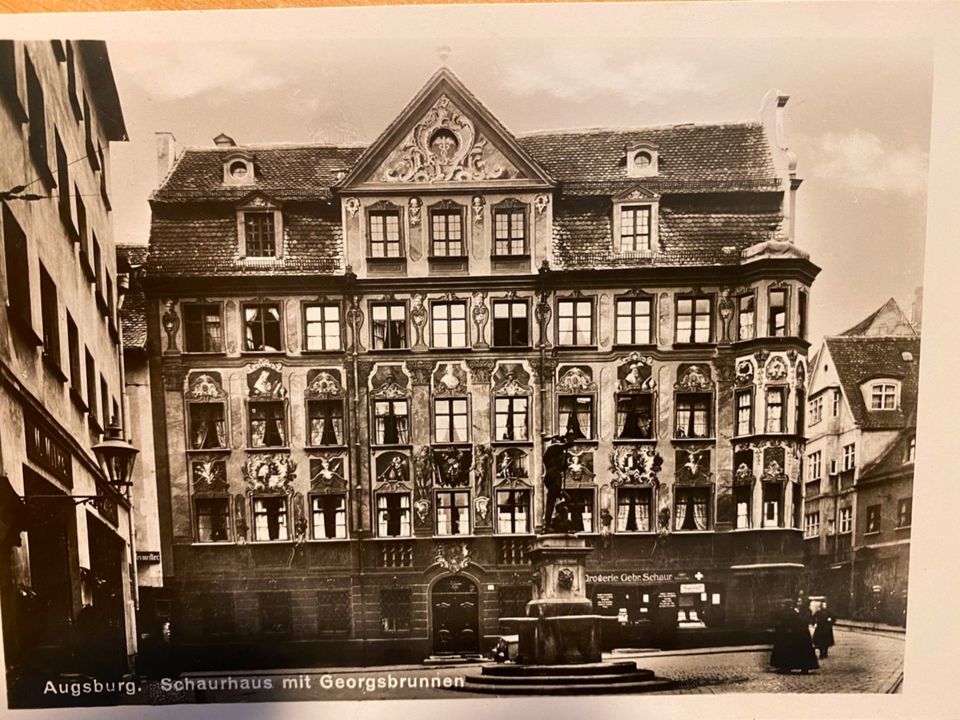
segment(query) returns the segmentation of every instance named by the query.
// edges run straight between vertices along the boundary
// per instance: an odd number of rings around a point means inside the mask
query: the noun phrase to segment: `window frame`
[[[898,499],[897,510],[897,521],[896,530],[910,528],[912,524],[912,496]],[[906,523],[902,522],[906,517]]]
[[[657,395],[652,391],[645,392],[635,391],[622,391],[615,393],[615,417],[614,442],[639,442],[656,440]],[[628,426],[625,420],[622,429],[617,430],[620,426],[621,401],[642,399],[646,401],[646,409],[649,410],[650,428],[648,437],[626,437],[623,435]]]
[[[367,233],[367,261],[377,261],[406,260],[403,213],[401,207],[388,204],[379,204],[369,207],[365,210],[365,224]],[[397,237],[396,241],[389,239],[386,218],[396,216],[397,226]],[[374,218],[383,219],[381,230],[383,234],[383,240],[373,240]],[[389,248],[396,244],[397,254],[393,255],[389,254]],[[383,254],[374,253],[377,245],[383,245]]]
[[[656,344],[656,304],[654,295],[623,295],[614,297],[614,345],[622,347],[649,346]],[[639,340],[637,322],[644,315],[635,313],[637,303],[647,303],[648,332],[645,340]],[[624,341],[621,335],[620,321],[623,317],[630,320],[629,341]],[[625,315],[621,313],[621,303],[630,303],[630,313]]]
[[[757,302],[756,291],[751,291],[737,295],[736,300],[736,342],[743,342],[755,339],[757,337],[756,328]],[[745,326],[742,319],[747,314],[751,316],[750,332],[748,337],[744,337]],[[752,306],[749,313],[744,313],[742,305],[745,300],[749,300]]]
[[[345,397],[329,397],[323,398],[309,397],[304,400],[304,415],[306,423],[305,434],[305,448],[337,448],[346,446],[347,432],[347,421]],[[339,414],[322,414],[324,418],[340,419],[340,442],[332,444],[318,444],[313,442],[312,422],[315,417],[313,410],[317,405],[334,407],[339,409]]]
[[[435,444],[442,445],[454,445],[469,444],[471,440],[471,411],[469,397],[464,396],[432,397],[431,412],[432,435]],[[447,431],[449,436],[446,440],[440,439],[438,420],[441,416],[451,421]],[[453,430],[455,426],[455,419],[463,416],[464,439],[453,439]],[[463,413],[453,413],[453,403],[463,403]],[[437,406],[445,402],[449,408],[448,412],[440,413]]]
[[[224,354],[224,329],[223,302],[190,301],[192,302],[181,302],[181,311],[183,318],[183,352],[194,354]],[[213,324],[208,322],[210,316],[202,311],[203,308],[216,308],[217,324],[219,328],[219,349],[211,349],[207,347],[208,335],[207,327]],[[199,324],[204,348],[203,350],[190,349],[188,340],[189,336],[187,329],[191,325],[195,326]],[[188,312],[192,313],[198,307],[202,315],[199,321],[188,318]]]
[[[675,295],[674,302],[674,345],[709,345],[715,343],[715,325],[714,318],[715,298],[713,294],[708,293],[704,294],[689,294]],[[704,316],[708,319],[707,340],[696,340],[697,326],[696,328],[697,319]],[[690,327],[689,336],[685,339],[680,338],[680,317],[690,317]],[[680,303],[688,300],[691,304],[691,314],[680,314]],[[705,299],[708,304],[707,312],[701,312],[696,309],[697,303]]]
[[[617,254],[629,254],[650,253],[654,251],[654,203],[622,203],[617,206],[619,221],[617,237]],[[646,247],[640,247],[637,240],[645,236],[638,233],[638,211],[643,211],[646,217]],[[626,213],[632,213],[632,219],[630,225],[631,233],[625,233],[624,221]],[[627,237],[633,238],[631,248],[624,248],[624,242]]]
[[[809,425],[814,426],[822,421],[823,413],[824,398],[823,394],[819,394],[809,400]]]
[[[734,397],[734,437],[742,437],[754,434],[755,420],[754,395],[754,387],[735,390]],[[741,418],[740,414],[744,409],[748,415],[745,432],[741,426]],[[742,407],[740,402],[743,397],[747,398],[746,407]]]
[[[473,524],[471,496],[471,490],[463,488],[436,490],[434,494],[435,521],[434,532],[437,537],[467,537],[473,535]],[[441,532],[441,509],[457,510],[463,512],[458,512],[459,517],[457,521],[459,532],[453,532],[453,520],[451,511],[450,526],[450,532]],[[451,501],[450,505],[441,504],[441,498],[447,498]],[[457,499],[466,499],[464,504],[456,504]],[[467,530],[463,531],[464,522]]]
[[[253,494],[251,498],[251,528],[252,542],[259,543],[266,543],[291,542],[292,536],[290,518],[290,505],[289,498],[284,494]],[[267,516],[267,529],[269,534],[269,509],[258,512],[257,502],[272,501],[279,501],[280,514],[277,521],[277,527],[283,537],[271,538],[258,538],[258,527],[257,520],[259,515]]]
[[[769,287],[767,297],[767,337],[788,337],[790,334],[790,318],[789,313],[790,309],[789,294],[789,287]],[[774,294],[781,293],[783,297],[782,306],[774,306],[773,301]],[[778,320],[782,320],[782,329],[778,321]]]
[[[820,515],[819,511],[805,513],[804,520],[804,538],[818,538],[820,534]]]
[[[781,483],[763,482],[761,489],[761,528],[782,528],[786,527],[785,509],[785,484]],[[772,519],[768,518],[768,505],[775,502],[776,512],[776,517]],[[775,494],[776,494],[773,500],[768,499],[768,494]]]
[[[271,210],[258,210],[246,209],[241,211],[244,231],[244,249],[243,254],[244,258],[273,259],[280,257],[276,228],[275,213]]]
[[[396,492],[390,491],[381,491],[376,493],[375,502],[377,538],[403,538],[414,537],[411,493],[404,491]],[[389,518],[384,522],[381,516],[381,512],[389,512],[391,508],[381,506],[381,498],[387,498],[393,496],[398,497],[400,501],[397,509],[400,514],[398,521],[400,532],[392,535],[381,529],[385,527],[389,529],[390,522]],[[407,533],[403,532],[406,527]]]
[[[229,428],[227,404],[224,400],[200,401],[189,400],[187,403],[186,432],[187,430],[186,445],[187,451],[212,452],[230,449]],[[219,421],[223,423],[223,444],[207,447],[194,447],[195,424],[194,408],[202,406],[206,408],[219,405],[221,414]],[[206,421],[210,421],[209,416]]]
[[[380,632],[388,636],[411,633],[413,629],[413,607],[412,592],[409,587],[381,587],[379,592]],[[388,627],[387,620],[392,620],[393,627]],[[389,607],[390,613],[386,612]]]
[[[371,408],[371,426],[373,429],[371,440],[371,445],[380,448],[409,447],[411,444],[411,426],[410,419],[411,403],[409,398],[373,398]],[[388,443],[380,440],[380,435],[377,421],[380,416],[377,412],[378,406],[385,404],[389,404],[392,410],[396,403],[402,403],[406,411],[401,415],[407,418],[406,438],[406,442]],[[387,413],[384,417],[394,416],[399,417],[397,413]],[[385,425],[383,437],[386,438],[386,427]],[[400,434],[398,430],[398,439]]]
[[[496,298],[491,301],[491,345],[494,349],[507,348],[531,348],[530,320],[530,300],[526,298]],[[512,336],[517,319],[514,313],[515,306],[523,306],[524,310],[523,326],[526,338],[524,344],[502,344],[497,342],[497,333],[496,329],[498,321],[508,321]],[[504,318],[497,318],[497,308],[507,306],[508,316]]]
[[[788,431],[787,422],[788,388],[785,386],[773,385],[775,386],[767,386],[764,390],[764,434],[784,434]],[[771,429],[771,409],[779,406],[779,421],[777,427]],[[771,397],[779,398],[779,403],[771,403]]]
[[[465,210],[463,206],[446,201],[437,204],[429,207],[427,213],[429,249],[428,259],[432,261],[439,260],[463,260],[468,257],[467,238],[467,229],[465,219]],[[459,239],[450,239],[451,219],[456,217]],[[443,227],[443,239],[437,236],[438,229],[435,224],[435,219],[444,218]],[[457,243],[460,247],[460,254],[449,253],[451,245]],[[437,253],[438,244],[442,244],[446,247],[443,253]]]
[[[368,309],[370,320],[370,351],[375,352],[385,352],[400,350],[406,350],[410,348],[409,317],[409,310],[407,301],[377,301],[369,303]],[[387,324],[398,322],[392,318],[394,308],[400,308],[403,314],[402,323],[403,338],[399,346],[389,346],[377,347],[375,332],[374,333],[375,323],[374,313],[379,306],[387,309]],[[389,326],[385,340],[390,337]]]
[[[243,354],[277,354],[285,352],[284,331],[284,304],[281,300],[263,300],[243,302],[240,305],[242,342]],[[264,347],[260,349],[251,349],[248,343],[249,339],[247,333],[248,326],[251,321],[247,319],[247,309],[257,308],[261,314],[260,327],[261,337]],[[266,345],[264,311],[271,307],[277,309],[278,347],[273,350]]]
[[[838,508],[838,534],[842,535],[852,533],[853,529],[853,516],[852,507],[844,507]]]
[[[842,453],[842,471],[846,472],[856,468],[856,442],[843,445],[841,449]]]
[[[310,539],[319,542],[334,542],[348,539],[350,535],[349,530],[349,516],[346,492],[318,493],[314,492],[308,494],[308,498],[310,518]],[[314,503],[322,498],[338,498],[342,505],[333,509],[334,519],[335,537],[322,537],[318,535],[318,528],[317,517],[319,512],[324,528],[326,514],[323,508],[318,509]],[[343,535],[338,535],[341,525],[340,520],[341,516]]]
[[[704,440],[714,439],[716,430],[716,423],[713,392],[675,392],[674,397],[674,438],[683,440],[687,439]],[[695,408],[691,402],[696,398],[707,399],[706,417],[707,433],[701,436],[688,434],[680,434],[680,422],[681,400],[691,399],[689,411],[691,414],[687,425],[689,429],[696,425]]]
[[[822,459],[822,453],[821,449],[808,454],[808,458],[810,471],[810,481],[818,481],[822,479],[822,472],[823,468]]]
[[[520,258],[529,256],[529,205],[513,199],[508,199],[494,205],[491,210],[491,232],[492,236],[491,255],[492,259],[499,259]],[[522,218],[523,228],[523,235],[520,239],[521,245],[521,252],[510,252],[504,253],[498,252],[498,247],[501,242],[506,242],[511,250],[513,243],[518,240],[512,236],[512,232],[514,224],[511,218],[517,215]],[[498,238],[499,227],[498,218],[501,214],[507,216],[507,238]]]
[[[248,399],[246,403],[247,449],[252,450],[285,449],[290,447],[289,424],[287,401],[275,399],[265,400],[256,400]],[[279,417],[283,424],[281,430],[282,436],[280,445],[253,445],[253,426],[254,418],[253,413],[255,408],[264,408],[268,406],[280,408]],[[271,419],[276,420],[278,415],[274,414],[271,418],[264,414],[263,420],[266,424]],[[265,425],[264,436],[264,442],[267,436],[267,431]]]
[[[869,410],[884,412],[895,411],[899,409],[899,405],[900,385],[898,381],[887,379],[879,379],[870,382],[867,388],[869,396]],[[890,402],[890,407],[885,406],[888,398]],[[879,408],[876,403],[879,398]]]
[[[579,427],[583,437],[575,438],[574,442],[593,442],[597,440],[597,399],[595,393],[562,393],[556,395],[557,421],[556,426],[560,434],[564,434],[568,431],[569,425],[569,414],[567,421],[567,426],[563,426],[561,422],[562,407],[565,401],[573,402],[573,410],[570,411],[570,415],[576,414],[577,401],[582,399],[589,400],[590,406],[590,433],[583,433],[583,428]],[[579,416],[576,422],[580,427]]]
[[[495,507],[495,532],[499,535],[531,535],[533,525],[532,521],[533,507],[532,488],[496,487],[494,491]],[[521,530],[517,528],[518,520],[517,508],[522,505],[508,500],[514,500],[519,496],[525,496],[526,500],[524,505],[526,512],[524,526]],[[505,518],[503,508],[509,509],[506,518],[512,530],[503,530],[502,526]],[[501,500],[501,496],[507,496],[507,500]]]
[[[748,530],[753,528],[754,524],[753,519],[754,489],[752,484],[742,484],[733,486],[732,496],[734,513],[733,522],[734,530]],[[744,501],[746,505],[746,521],[744,525],[740,525],[740,520],[739,505]],[[746,497],[745,501],[741,500],[740,496]]]
[[[625,486],[616,488],[615,500],[616,504],[616,512],[614,516],[614,532],[621,535],[646,534],[656,531],[656,522],[654,510],[655,502],[655,494],[652,487],[648,486],[643,487]],[[620,510],[622,505],[621,498],[634,494],[638,494],[641,502],[635,503],[633,507],[643,507],[642,499],[645,494],[647,512],[646,521],[647,527],[631,530],[626,527],[621,527],[620,516]],[[629,521],[629,515],[626,520],[627,525]]]
[[[231,543],[233,536],[231,518],[231,505],[229,496],[225,495],[221,496],[205,495],[192,497],[195,525],[194,542],[206,544],[217,543]],[[214,517],[209,513],[202,513],[199,506],[201,504],[222,503],[225,508],[224,514],[218,514],[217,517],[225,517],[224,537],[220,539],[203,539],[201,532],[201,517]]]
[[[466,349],[471,347],[468,317],[469,313],[468,301],[462,300],[454,300],[439,299],[430,301],[431,349]],[[461,321],[463,325],[463,345],[452,344],[453,336],[453,324]],[[439,335],[442,339],[444,332],[446,335],[446,340],[449,344],[438,344],[438,323],[444,323],[446,327]],[[455,305],[462,307],[464,317],[458,318],[451,317],[451,311]],[[439,318],[437,312],[439,308],[446,308],[446,318]]]
[[[674,532],[711,532],[714,522],[714,494],[712,486],[694,485],[677,485],[674,489],[672,526]],[[690,493],[692,497],[698,494],[706,494],[705,508],[706,506],[705,528],[696,528],[695,512],[692,516],[686,515],[681,525],[679,521],[677,510],[681,501],[681,497],[685,498]],[[693,518],[694,528],[688,528],[683,527],[691,516]],[[692,508],[696,505],[696,500],[692,499],[684,501]]]
[[[872,535],[879,534],[882,529],[882,504],[873,504],[866,507],[865,512],[865,518],[864,535]]]
[[[493,418],[493,437],[490,441],[496,444],[507,444],[530,443],[530,414],[531,398],[524,395],[494,395],[492,404]],[[499,427],[498,418],[502,415],[514,418],[518,414],[514,408],[516,402],[521,400],[524,402],[523,421],[523,438],[497,438]],[[505,412],[501,412],[498,406],[504,400],[509,407]],[[512,423],[514,430],[516,436],[516,425]]]
[[[302,301],[301,306],[302,353],[340,352],[344,351],[344,342],[343,333],[345,325],[343,309],[341,303],[336,301]],[[309,348],[310,335],[308,331],[309,326],[319,324],[322,331],[319,336],[322,347],[318,348]],[[327,347],[327,328],[329,324],[334,324],[337,331],[335,336],[337,347]],[[308,311],[320,308],[321,320],[308,320]],[[336,311],[337,318],[335,321],[327,319],[327,311],[332,309]]]
[[[42,332],[43,344],[43,358],[61,379],[67,379],[62,370],[61,331],[59,293],[55,282],[41,261],[39,265],[40,283]]]
[[[36,334],[32,327],[33,315],[32,303],[33,299],[32,278],[30,271],[29,248],[29,239],[16,216],[6,202],[2,202],[2,228],[3,232],[6,291],[6,305],[9,318],[22,328],[28,330],[36,343],[42,345],[42,338]]]
[[[596,297],[557,297],[556,302],[556,348],[590,348],[596,346]],[[590,311],[586,318],[589,323],[589,341],[582,343],[577,341],[577,336],[581,331],[578,327],[578,321],[583,321],[585,317],[578,314],[577,307],[583,304],[588,304]],[[562,311],[565,305],[570,305],[572,313],[569,317],[572,322],[570,333],[573,342],[567,343],[562,342],[561,320],[566,317]]]

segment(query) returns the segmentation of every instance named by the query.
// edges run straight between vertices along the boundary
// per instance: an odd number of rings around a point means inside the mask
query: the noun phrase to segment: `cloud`
[[[844,133],[829,132],[815,141],[809,167],[812,175],[840,182],[854,188],[879,191],[895,191],[915,194],[924,192],[927,184],[928,170],[928,154],[920,149],[908,147],[893,147],[873,133],[859,129]]]
[[[585,101],[602,96],[614,96],[633,105],[649,104],[663,105],[689,95],[716,95],[729,85],[722,76],[687,60],[658,57],[634,59],[571,50],[563,52],[552,51],[511,65],[506,71],[504,79],[508,89],[519,95],[545,93],[566,101]]]

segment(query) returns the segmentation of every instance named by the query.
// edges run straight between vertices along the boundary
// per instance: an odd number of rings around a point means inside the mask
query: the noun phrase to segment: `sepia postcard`
[[[495,5],[3,16],[0,37],[0,583],[4,708],[62,715],[232,713],[544,713],[743,717],[950,717],[941,703],[955,624],[950,608],[956,489],[936,478],[948,459],[956,382],[949,365],[955,231],[957,12],[939,3],[787,3]]]

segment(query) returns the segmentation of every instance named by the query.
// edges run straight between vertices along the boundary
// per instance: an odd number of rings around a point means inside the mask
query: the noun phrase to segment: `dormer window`
[[[255,177],[253,160],[253,156],[248,153],[238,150],[229,152],[222,156],[223,162],[223,184],[232,186],[251,185],[255,183]]]
[[[895,410],[898,406],[899,385],[891,381],[878,381],[871,384],[869,390],[870,410]]]
[[[229,174],[231,178],[237,181],[242,181],[249,175],[249,169],[247,163],[241,160],[234,160],[228,167]]]
[[[271,260],[283,257],[283,220],[280,208],[262,195],[256,194],[237,209],[237,216],[240,257],[249,260]]]
[[[651,144],[644,143],[633,146],[627,148],[626,168],[628,177],[650,177],[659,175],[658,160],[658,151],[657,147]]]
[[[658,195],[643,188],[638,187],[613,199],[613,225],[614,251],[620,253],[641,253],[647,254],[659,251],[657,232],[658,222]]]

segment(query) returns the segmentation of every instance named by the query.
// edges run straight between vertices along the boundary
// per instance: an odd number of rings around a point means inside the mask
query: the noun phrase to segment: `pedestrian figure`
[[[813,643],[818,650],[820,659],[827,658],[829,648],[835,644],[833,629],[835,618],[828,610],[826,601],[824,601],[813,617],[815,623],[815,627],[813,635]]]
[[[791,600],[786,600],[781,603],[781,610],[778,616],[774,636],[774,643],[770,663],[778,673],[787,673],[796,669],[805,674],[819,666],[810,635],[808,624],[801,614],[799,608]]]

